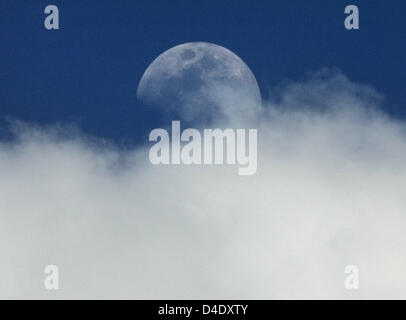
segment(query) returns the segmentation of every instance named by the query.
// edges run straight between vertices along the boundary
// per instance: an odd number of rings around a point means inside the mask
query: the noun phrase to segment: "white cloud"
[[[19,126],[16,130],[17,140],[0,144],[0,298],[311,298],[406,298],[406,236],[406,147],[405,124],[391,119],[376,110],[382,103],[382,97],[370,88],[353,83],[339,73],[324,72],[308,80],[290,84],[273,93],[276,101],[269,102],[258,122],[258,170],[255,176],[237,176],[235,167],[215,166],[185,167],[156,167],[148,163],[148,145],[131,152],[96,143],[77,133],[72,135],[70,128],[52,129]],[[43,288],[44,269],[50,263],[60,267],[60,291],[49,292]],[[360,291],[344,290],[344,268],[349,263],[360,267]]]

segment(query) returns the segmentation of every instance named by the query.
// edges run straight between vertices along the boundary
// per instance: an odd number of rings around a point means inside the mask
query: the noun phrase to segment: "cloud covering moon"
[[[82,136],[67,137],[68,130],[22,127],[15,129],[15,142],[0,142],[0,249],[4,258],[0,264],[0,298],[96,298],[169,299],[374,298],[405,298],[406,276],[406,242],[404,234],[406,229],[406,123],[393,120],[374,109],[380,105],[380,96],[372,89],[352,82],[340,74],[325,74],[281,89],[279,104],[265,103],[264,109],[272,113],[272,117],[263,117],[256,123],[263,137],[259,140],[258,175],[243,178],[237,175],[234,167],[194,166],[181,165],[172,167],[153,166],[148,162],[148,145],[131,150],[103,148]],[[43,288],[43,267],[55,263],[60,269],[61,290],[51,293]],[[349,291],[344,288],[344,267],[349,264],[360,266],[361,290]],[[316,106],[325,106],[321,113]]]
[[[158,106],[178,116],[180,120],[192,121],[196,123],[205,123],[217,120],[234,121],[242,118],[248,121],[255,119],[261,107],[261,94],[255,77],[244,61],[231,51],[221,46],[210,43],[200,42],[192,42],[176,46],[164,52],[151,63],[143,75],[137,90],[137,98],[147,104]]]

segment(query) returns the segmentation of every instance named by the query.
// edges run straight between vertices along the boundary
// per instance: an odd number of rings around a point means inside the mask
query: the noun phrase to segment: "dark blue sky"
[[[188,41],[206,41],[222,45],[239,55],[252,69],[265,96],[271,87],[286,79],[299,80],[309,71],[315,71],[323,67],[335,67],[341,69],[351,80],[371,85],[386,96],[385,109],[395,117],[406,116],[406,94],[404,77],[406,73],[406,1],[367,0],[363,1],[321,0],[213,1],[97,0],[52,0],[46,1],[0,0],[0,121],[9,117],[39,124],[75,123],[87,133],[125,143],[144,140],[151,129],[159,125],[159,114],[137,103],[136,88],[144,70],[155,57],[172,46]],[[360,14],[360,30],[350,32],[344,28],[344,7],[349,4],[359,5]],[[44,27],[44,7],[50,4],[58,5],[60,12],[60,29],[48,31]]]

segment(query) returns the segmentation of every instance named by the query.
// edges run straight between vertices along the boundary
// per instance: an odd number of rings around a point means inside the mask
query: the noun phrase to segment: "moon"
[[[203,42],[191,42],[172,47],[157,57],[148,67],[141,78],[137,91],[137,98],[145,104],[158,106],[184,120],[199,123],[215,122],[217,120],[227,120],[231,122],[244,119],[248,121],[258,115],[261,105],[261,94],[255,77],[244,61],[231,51],[219,45]]]

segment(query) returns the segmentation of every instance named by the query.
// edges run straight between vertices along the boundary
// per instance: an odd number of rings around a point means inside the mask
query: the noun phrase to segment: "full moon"
[[[261,94],[255,77],[244,61],[231,51],[221,46],[203,42],[192,42],[179,45],[169,49],[157,57],[149,66],[144,73],[137,89],[137,96],[139,100],[146,104],[157,106],[175,115],[180,119],[200,123],[214,122],[219,119],[234,122],[243,119],[247,121],[256,117],[261,107]]]

